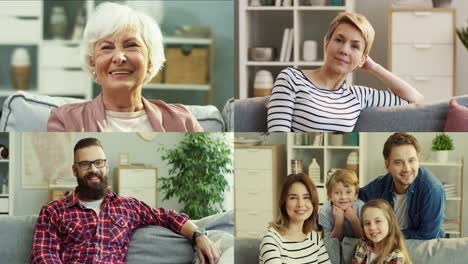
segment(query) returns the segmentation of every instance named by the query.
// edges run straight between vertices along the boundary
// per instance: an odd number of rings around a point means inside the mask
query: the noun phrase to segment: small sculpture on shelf
[[[17,48],[12,52],[11,65],[11,78],[13,87],[18,90],[24,90],[28,89],[30,80],[31,68],[31,60],[27,49],[23,48]]]
[[[68,24],[67,18],[64,7],[60,6],[53,6],[52,10],[49,23],[50,23],[50,26],[52,39],[66,39],[67,28]]]
[[[308,175],[312,180],[315,184],[320,183],[321,183],[320,171],[320,167],[315,158],[313,158],[312,161],[309,166],[308,171]]]

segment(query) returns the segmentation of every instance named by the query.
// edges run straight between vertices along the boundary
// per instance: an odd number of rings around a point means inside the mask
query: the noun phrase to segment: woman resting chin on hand
[[[269,103],[267,120],[269,132],[312,131],[337,131],[348,132],[352,131],[363,109],[369,107],[383,107],[401,105],[410,102],[421,102],[424,98],[416,89],[372,60],[368,55],[373,42],[375,33],[373,27],[364,16],[350,13],[341,13],[332,21],[324,40],[324,63],[322,67],[312,70],[303,70],[289,67],[283,70],[277,77]],[[344,83],[348,74],[359,68],[370,73],[383,82],[390,91],[377,90],[367,87]]]
[[[151,18],[126,6],[112,3],[104,3],[99,5],[86,24],[82,45],[84,68],[102,88],[102,92],[93,100],[89,102],[64,105],[52,111],[48,121],[48,131],[72,131],[111,132],[115,131],[130,132],[154,131],[183,132],[204,131],[196,119],[185,107],[179,104],[168,104],[160,100],[148,100],[142,97],[142,89],[158,72],[165,60],[164,51],[161,32],[156,22]]]

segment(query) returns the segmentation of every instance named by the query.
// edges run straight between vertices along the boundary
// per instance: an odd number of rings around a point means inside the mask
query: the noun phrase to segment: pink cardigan
[[[51,111],[51,114],[48,120],[47,128],[49,132],[61,131],[84,132],[101,132],[105,130],[107,126],[106,117],[102,94],[101,94],[91,101],[64,105]],[[153,131],[164,132],[202,132],[203,129],[196,119],[185,107],[180,104],[168,104],[160,100],[148,100],[142,98],[144,109],[153,128]]]

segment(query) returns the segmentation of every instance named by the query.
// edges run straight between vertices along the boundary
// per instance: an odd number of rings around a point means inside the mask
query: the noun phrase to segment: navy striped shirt
[[[313,84],[304,74],[300,69],[289,67],[281,71],[276,80],[268,107],[268,131],[271,132],[283,131],[281,132],[298,131],[336,131],[351,132],[355,126],[361,112],[364,108],[371,107],[382,107],[402,105],[409,103],[388,90],[384,91],[362,86],[343,84],[336,90],[328,90],[322,89]]]
[[[311,231],[306,237],[304,241],[289,241],[278,233],[274,228],[269,228],[262,241],[260,246],[259,263],[262,264],[303,263],[331,264],[329,257],[325,247],[317,232]]]

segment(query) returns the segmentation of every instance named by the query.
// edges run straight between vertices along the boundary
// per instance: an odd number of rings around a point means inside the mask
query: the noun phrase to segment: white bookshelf
[[[360,185],[362,186],[366,167],[365,163],[366,151],[366,133],[358,133],[358,145],[349,145],[350,133],[343,133],[343,144],[338,145],[334,145],[331,139],[332,133],[321,133],[323,136],[323,142],[319,145],[312,145],[313,143],[310,139],[308,145],[295,145],[295,137],[296,133],[287,133],[287,174],[289,175],[292,171],[291,164],[291,160],[296,159],[303,160],[303,173],[308,174],[308,168],[314,157],[316,159],[320,167],[320,182],[314,182],[317,187],[319,195],[319,200],[321,204],[327,200],[326,190],[326,186],[325,186],[328,173],[331,169],[341,169],[346,168],[347,157],[352,152],[356,152],[358,155],[358,174]],[[300,133],[309,135],[309,138],[316,133]]]
[[[439,162],[433,161],[421,162],[420,165],[429,169],[437,177],[438,177],[443,184],[451,184],[455,192],[450,194],[446,192],[446,203],[445,214],[446,218],[444,224],[445,233],[450,237],[461,237],[463,221],[463,192],[464,170],[464,160],[463,157],[458,160],[454,160],[446,162]]]
[[[281,70],[287,67],[294,67],[302,69],[312,69],[320,67],[323,63],[323,39],[328,29],[329,24],[337,14],[344,11],[351,12],[354,10],[354,0],[344,0],[344,6],[304,6],[302,0],[294,0],[292,7],[260,6],[249,6],[249,1],[245,0],[239,0],[238,4],[239,24],[238,22],[239,48],[238,56],[239,62],[239,98],[244,99],[253,96],[253,85],[255,74],[258,70],[269,70],[275,79]],[[274,61],[263,62],[253,61],[249,60],[249,48],[253,47],[275,47],[277,56]],[[283,34],[285,28],[293,28],[293,36],[292,61],[280,62],[279,60],[281,49]],[[317,61],[302,61],[302,48],[304,40],[314,40],[318,42]],[[353,78],[351,73],[346,81],[352,84]]]

